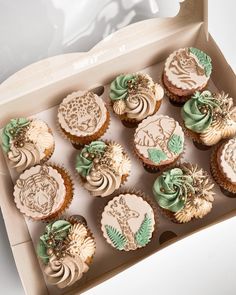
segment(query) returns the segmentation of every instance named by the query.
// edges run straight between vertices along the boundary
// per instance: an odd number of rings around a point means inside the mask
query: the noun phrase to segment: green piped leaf
[[[149,243],[152,236],[152,220],[146,213],[143,221],[138,231],[136,232],[135,237],[136,243],[141,247],[142,247]]]
[[[183,141],[181,137],[181,136],[174,134],[170,137],[170,138],[168,142],[168,148],[171,152],[175,154],[180,154],[178,153],[182,152],[183,148]]]
[[[127,241],[126,237],[123,234],[113,227],[109,225],[105,225],[105,228],[108,236],[112,242],[115,248],[117,248],[119,250],[123,250],[125,245]]]
[[[196,48],[192,47],[190,48],[190,52],[196,56],[199,62],[204,68],[206,76],[209,77],[211,74],[212,70],[212,66],[211,59],[207,54],[200,50]]]
[[[167,159],[167,155],[161,150],[154,148],[149,148],[148,151],[148,155],[150,160],[155,163],[159,164],[160,162],[165,160]]]
[[[37,246],[37,252],[38,258],[39,256],[42,260],[44,264],[47,264],[49,260],[49,255],[47,253],[47,248],[44,243],[44,242],[40,240]]]

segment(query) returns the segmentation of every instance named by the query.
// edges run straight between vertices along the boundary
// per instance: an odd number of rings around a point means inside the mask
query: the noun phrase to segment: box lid
[[[64,79],[90,67],[111,59],[125,53],[133,50],[142,44],[153,42],[176,32],[186,27],[202,23],[207,37],[208,29],[208,14],[207,12],[208,0],[175,0],[180,7],[179,13],[175,17],[159,18],[150,19],[132,24],[119,30],[105,38],[89,51],[85,53],[74,53],[61,55],[45,59],[26,67],[10,77],[0,85],[0,94],[1,96],[0,105],[13,100],[18,97],[28,94],[41,88]],[[163,5],[163,0],[157,0],[157,4]],[[166,1],[165,5],[174,5]]]

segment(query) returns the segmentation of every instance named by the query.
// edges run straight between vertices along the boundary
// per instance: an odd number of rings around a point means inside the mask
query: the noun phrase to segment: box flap
[[[175,0],[180,2],[180,12],[176,17],[148,19],[128,26],[110,35],[99,43],[87,53],[79,53],[67,54],[46,59],[31,65],[21,70],[13,75],[0,85],[1,104],[5,103],[15,98],[29,93],[34,90],[41,88],[79,72],[85,69],[120,55],[135,49],[139,45],[154,41],[174,33],[188,26],[204,23],[206,34],[207,32],[207,0]]]

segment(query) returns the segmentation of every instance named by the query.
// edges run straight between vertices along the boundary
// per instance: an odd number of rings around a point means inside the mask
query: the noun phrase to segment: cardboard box
[[[201,0],[187,0],[182,3],[180,12],[175,18],[159,19],[152,19],[131,25],[115,33],[110,37],[103,40],[89,52],[63,55],[47,59],[27,67],[6,80],[0,87],[1,100],[0,105],[0,128],[11,118],[21,116],[35,116],[45,119],[53,128],[56,138],[56,151],[53,157],[54,162],[64,163],[66,168],[73,172],[73,166],[67,155],[74,156],[73,148],[57,133],[55,120],[56,108],[66,94],[78,89],[95,89],[95,91],[103,91],[103,85],[107,85],[115,76],[123,72],[132,72],[143,69],[157,81],[160,79],[164,59],[173,51],[181,47],[192,46],[198,47],[208,53],[213,61],[213,71],[210,88],[227,91],[232,97],[236,97],[236,77],[212,37],[208,34],[207,25],[207,1]],[[0,150],[0,201],[10,243],[26,295],[64,294],[62,295],[79,294],[85,290],[94,286],[150,255],[158,255],[159,250],[197,231],[235,215],[236,211],[235,201],[223,195],[216,185],[216,196],[212,212],[204,218],[185,225],[174,224],[160,216],[158,235],[148,246],[132,253],[120,253],[105,243],[98,225],[99,213],[108,200],[92,199],[76,183],[78,196],[69,209],[68,214],[80,213],[85,216],[95,235],[97,243],[97,253],[91,269],[83,279],[69,289],[60,291],[55,288],[46,285],[35,251],[36,240],[45,224],[33,222],[26,219],[16,209],[12,196],[14,181],[17,176],[7,165],[3,154]],[[126,187],[136,186],[142,176],[142,182],[138,188],[144,189],[147,194],[151,195],[151,187],[156,175],[145,173],[139,162],[131,155],[133,167],[130,179]],[[116,134],[115,139],[121,142],[131,152],[130,144],[133,130],[125,129],[112,114],[112,124],[105,138],[115,138],[111,134]],[[186,138],[186,152],[184,158],[189,161],[198,163],[205,169],[209,171],[209,159],[210,151],[200,152],[193,146],[191,140]],[[159,111],[179,119],[179,110],[170,105],[167,98]],[[108,86],[105,86],[104,99],[107,99]],[[66,154],[60,158],[61,150]]]

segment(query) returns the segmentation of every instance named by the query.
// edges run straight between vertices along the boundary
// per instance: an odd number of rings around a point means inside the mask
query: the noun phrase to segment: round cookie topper
[[[211,58],[202,51],[196,48],[191,47],[189,48],[182,48],[173,52],[166,61],[165,66],[165,73],[168,79],[172,84],[181,89],[196,89],[207,83],[211,74],[212,69]]]
[[[149,117],[141,122],[136,130],[134,138],[135,147],[140,156],[145,158],[151,164],[162,164],[174,161],[182,153],[184,146],[184,134],[182,129],[178,122],[168,116],[155,114],[155,115]]]
[[[19,210],[27,216],[36,219],[44,219],[58,210],[63,202],[66,194],[66,190],[65,186],[64,181],[61,176],[56,169],[49,166],[43,165],[44,166],[38,165],[31,168],[22,173],[16,182],[14,189],[14,199],[17,206]]]
[[[224,174],[232,183],[236,183],[236,138],[232,138],[225,144],[221,152],[220,161],[220,165]]]
[[[103,234],[108,243],[112,245],[115,249],[121,250],[128,251],[137,249],[146,246],[150,242],[154,228],[155,224],[154,213],[152,207],[142,198],[132,193],[133,194],[126,193],[128,194],[122,194],[118,196],[113,198],[107,205],[103,210],[101,223]]]
[[[70,134],[78,137],[91,135],[95,133],[103,126],[106,121],[107,117],[107,110],[103,101],[101,98],[92,92],[81,91],[77,91],[67,96],[62,102],[59,107],[58,112],[58,119],[61,126],[64,130]]]

